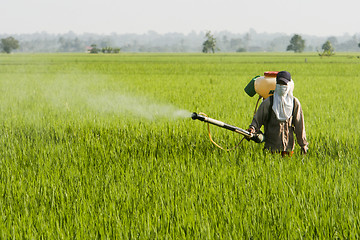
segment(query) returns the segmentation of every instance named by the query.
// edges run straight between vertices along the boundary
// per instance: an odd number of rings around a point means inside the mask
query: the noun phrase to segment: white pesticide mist
[[[64,72],[57,74],[47,74],[45,78],[42,74],[22,75],[16,79],[5,79],[1,81],[0,89],[4,91],[0,98],[0,112],[4,113],[8,112],[18,114],[26,121],[31,121],[38,122],[48,117],[53,119],[64,118],[64,119],[77,118],[86,119],[116,117],[135,121],[140,120],[149,120],[151,121],[160,119],[173,120],[185,119],[191,117],[191,112],[180,109],[171,104],[162,103],[144,96],[135,95],[130,92],[131,87],[127,87],[124,82],[111,80],[105,75],[80,71],[76,69]],[[2,117],[7,116],[11,116],[11,114],[3,114]]]
[[[50,83],[46,84],[45,96],[48,102],[54,107],[60,110],[82,115],[90,113],[98,116],[113,115],[121,117],[130,117],[151,120],[156,120],[161,118],[165,118],[169,120],[177,120],[191,117],[191,112],[186,110],[182,110],[170,104],[165,104],[152,101],[143,96],[138,96],[128,93],[124,93],[125,86],[121,86],[121,82],[116,86],[117,90],[109,88],[106,77],[102,77],[98,75],[87,75],[74,71],[75,72],[66,76],[58,76]]]
[[[191,118],[191,112],[184,110],[179,109],[172,105],[168,104],[153,103],[143,97],[136,97],[124,95],[115,94],[111,94],[107,93],[109,94],[98,96],[88,98],[88,105],[97,112],[102,113],[110,113],[118,115],[130,114],[136,117],[144,118],[150,120],[154,120],[160,118],[166,118],[171,120],[175,120],[185,118]]]

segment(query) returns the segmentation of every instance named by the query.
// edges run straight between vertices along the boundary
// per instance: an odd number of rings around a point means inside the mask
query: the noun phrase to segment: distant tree
[[[358,47],[360,48],[360,43],[358,43]]]
[[[99,49],[98,49],[96,44],[92,44],[91,46],[90,53],[96,54],[101,50]]]
[[[210,31],[208,31],[205,36],[208,39],[204,42],[203,43],[203,47],[202,52],[205,53],[209,53],[211,51],[213,53],[215,53],[216,43],[216,37],[215,39],[213,35],[212,35]]]
[[[103,47],[101,50],[101,52],[105,54],[108,53],[118,53],[120,52],[120,48],[114,48],[107,46],[109,47]]]
[[[247,50],[245,48],[241,47],[237,49],[236,52],[246,52]]]
[[[322,48],[323,52],[318,54],[321,56],[329,56],[334,55],[334,48],[329,40],[327,40],[322,46]]]
[[[14,38],[10,36],[11,37],[1,39],[0,47],[4,53],[5,52],[9,54],[11,51],[19,48],[19,41]]]
[[[294,51],[295,53],[299,53],[303,52],[303,51],[305,47],[305,40],[303,40],[301,36],[297,34],[296,34],[291,38],[290,43],[290,45],[288,45],[286,50],[289,51]]]
[[[112,47],[103,47],[101,51],[104,53],[112,53],[113,49]]]

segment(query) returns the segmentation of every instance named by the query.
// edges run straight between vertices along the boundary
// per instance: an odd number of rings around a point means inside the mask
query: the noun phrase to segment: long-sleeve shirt
[[[294,97],[294,106],[293,113],[291,117],[285,121],[281,121],[277,119],[275,114],[270,105],[271,104],[270,97],[269,97],[263,101],[259,107],[254,117],[250,126],[258,132],[264,124],[265,144],[264,148],[273,151],[285,151],[289,152],[293,150],[295,145],[294,140],[294,132],[295,134],[299,145],[302,149],[307,150],[308,148],[308,143],[306,139],[306,134],[305,129],[304,118],[302,110],[301,105],[298,99]],[[269,112],[271,114],[269,118],[268,116]]]

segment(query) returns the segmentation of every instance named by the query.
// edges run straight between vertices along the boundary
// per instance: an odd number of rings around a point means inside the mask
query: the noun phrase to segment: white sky
[[[278,32],[290,34],[296,33],[323,36],[337,36],[346,33],[353,35],[360,32],[360,0],[228,0],[0,0],[1,11],[0,16],[0,33],[14,34],[19,33],[32,33],[44,31],[51,33],[65,33],[71,31],[78,33],[86,32],[103,34],[118,33],[145,33],[151,30],[159,33],[176,32],[187,34],[192,31],[196,32],[210,30],[214,32],[226,30],[235,33],[246,33],[251,27],[257,32],[264,32],[273,33]]]

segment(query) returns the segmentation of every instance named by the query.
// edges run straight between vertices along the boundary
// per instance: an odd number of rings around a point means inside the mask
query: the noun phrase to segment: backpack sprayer
[[[255,115],[257,108],[260,99],[265,99],[270,96],[274,94],[275,89],[276,85],[276,76],[278,72],[265,72],[263,76],[257,76],[252,79],[245,88],[244,90],[251,98],[257,93],[259,96],[255,109],[254,114]],[[221,121],[208,117],[206,114],[202,113],[197,114],[195,111],[190,117],[194,120],[199,120],[208,123],[208,127],[209,137],[212,143],[218,147],[224,150],[228,151],[233,149],[225,149],[220,146],[212,140],[210,129],[210,124],[227,129],[228,130],[238,133],[244,136],[238,144],[234,148],[240,145],[244,138],[251,140],[257,143],[261,143],[264,142],[265,138],[264,134],[260,131],[256,133],[252,133],[248,131],[235,126],[230,125]]]

